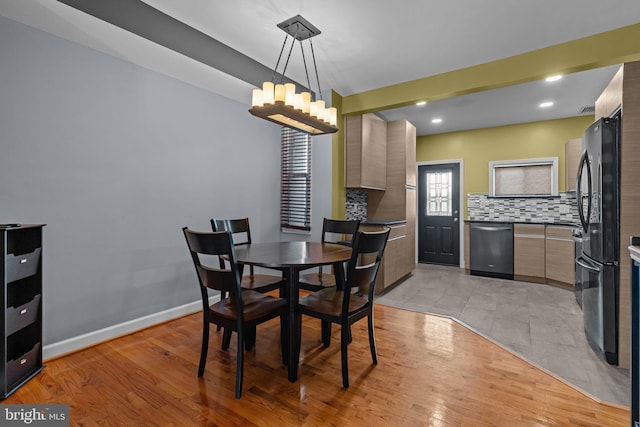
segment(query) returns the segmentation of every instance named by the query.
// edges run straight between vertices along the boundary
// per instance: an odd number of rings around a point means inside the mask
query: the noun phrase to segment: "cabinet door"
[[[547,282],[558,284],[572,288],[574,287],[575,265],[575,244],[571,237],[571,228],[567,227],[551,227],[547,226],[546,231],[545,245],[546,265],[545,265]]]
[[[416,168],[416,129],[414,125],[409,122],[406,122],[406,137],[405,141],[406,145],[405,147],[406,159],[406,185],[415,187],[417,185]]]
[[[575,191],[577,182],[577,174],[581,155],[582,143],[580,138],[570,140],[565,143],[565,185],[566,191]]]
[[[404,262],[405,254],[404,248],[406,247],[407,241],[406,235],[402,234],[394,237],[390,237],[385,249],[385,253],[384,268],[383,272],[384,280],[383,288],[388,288],[400,279],[406,275]]]
[[[514,275],[517,280],[538,281],[543,282],[545,277],[545,229],[544,225],[532,225],[514,224]]]
[[[387,165],[387,133],[386,122],[371,113],[360,116],[347,117],[345,121],[345,187],[350,188],[358,188],[380,190],[386,189]]]
[[[406,197],[406,212],[407,220],[405,233],[407,237],[405,247],[405,253],[406,253],[404,262],[405,268],[405,274],[409,274],[414,270],[416,261],[416,189],[405,189]]]

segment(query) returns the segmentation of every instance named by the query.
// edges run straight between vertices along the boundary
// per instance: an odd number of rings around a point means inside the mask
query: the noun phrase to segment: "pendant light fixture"
[[[321,32],[301,16],[297,15],[277,25],[286,33],[284,42],[271,81],[264,82],[261,89],[253,89],[251,114],[269,121],[313,135],[330,134],[339,131],[336,126],[337,116],[337,111],[335,107],[326,108],[322,96],[313,46],[311,38],[317,35]],[[318,95],[320,99],[313,99],[311,91],[296,92],[295,83],[284,83],[285,72],[296,40],[300,43],[308,87],[311,88],[303,44],[303,40],[309,40],[318,89]],[[290,35],[293,39],[279,82],[274,82],[282,56]]]

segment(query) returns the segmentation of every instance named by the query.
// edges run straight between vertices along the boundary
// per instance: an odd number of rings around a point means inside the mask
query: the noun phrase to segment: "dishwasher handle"
[[[473,230],[486,231],[510,231],[513,229],[509,226],[475,226],[474,225]]]

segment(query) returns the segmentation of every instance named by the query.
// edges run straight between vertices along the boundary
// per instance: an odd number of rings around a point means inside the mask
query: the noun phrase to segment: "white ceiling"
[[[286,34],[275,25],[299,13],[323,32],[313,40],[322,89],[332,88],[342,95],[348,95],[500,59],[640,22],[639,0],[563,0],[559,1],[459,0],[452,2],[436,2],[425,0],[380,1],[364,0],[337,1],[267,0],[143,0],[148,4],[269,67],[274,66]],[[535,82],[431,103],[423,107],[406,107],[381,113],[387,119],[407,118],[417,126],[419,135],[578,115],[582,107],[591,106],[615,71],[615,67],[569,75],[550,86]],[[249,102],[251,85],[147,40],[53,0],[0,0],[0,15],[155,70],[242,102]],[[306,82],[299,50],[295,49],[286,75],[300,82]],[[546,99],[554,99],[555,105],[541,114],[536,105]],[[434,116],[443,117],[443,123],[437,128],[430,123]]]

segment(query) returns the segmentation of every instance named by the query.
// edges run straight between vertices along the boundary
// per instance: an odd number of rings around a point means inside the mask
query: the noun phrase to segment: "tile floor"
[[[422,312],[451,316],[534,364],[554,374],[585,393],[602,401],[630,406],[630,380],[628,371],[609,365],[598,357],[588,344],[583,330],[582,313],[571,291],[547,285],[466,275],[461,268],[422,264],[418,264],[411,277],[384,295],[377,298],[376,303]]]

